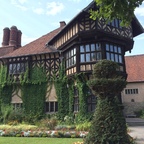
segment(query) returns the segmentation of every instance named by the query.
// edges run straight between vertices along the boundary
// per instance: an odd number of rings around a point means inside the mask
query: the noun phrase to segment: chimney
[[[16,46],[17,48],[17,31],[18,31],[16,26],[12,26],[10,30],[10,35],[9,46]]]
[[[3,29],[3,39],[2,46],[5,46],[9,45],[9,41],[10,33],[10,29],[7,27]]]
[[[61,28],[65,26],[66,25],[65,21],[61,21],[60,24],[60,26]]]
[[[21,47],[21,37],[22,33],[19,29],[17,32],[17,48]]]

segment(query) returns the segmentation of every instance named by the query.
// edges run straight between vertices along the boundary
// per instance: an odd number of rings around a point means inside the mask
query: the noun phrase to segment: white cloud
[[[144,7],[140,7],[135,9],[135,14],[140,16],[144,16]]]
[[[22,5],[28,0],[11,0],[11,4],[12,4],[17,7],[24,11],[26,11],[28,8]]]
[[[27,2],[27,0],[18,0],[19,2],[19,3],[23,4]]]
[[[37,39],[37,37],[30,37],[26,35],[22,34],[22,46],[23,46]]]
[[[64,7],[63,3],[57,2],[50,2],[52,3],[47,3],[47,10],[46,14],[49,15],[56,15],[56,14],[61,12],[64,8]]]
[[[40,14],[44,14],[44,9],[40,8],[37,8],[33,9],[33,12],[40,15]]]

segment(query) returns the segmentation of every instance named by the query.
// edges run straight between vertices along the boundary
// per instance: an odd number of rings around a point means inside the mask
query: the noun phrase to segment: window
[[[10,64],[9,65],[9,74],[20,74],[26,71],[27,67],[27,63],[12,63]]]
[[[117,19],[112,20],[114,21],[108,22],[108,25],[114,27],[119,28],[123,28],[120,26],[121,20]]]
[[[79,110],[79,102],[78,91],[76,87],[74,87],[74,112],[78,112]]]
[[[56,102],[46,102],[45,107],[45,111],[48,112],[57,112],[58,110],[58,103]]]
[[[14,110],[21,109],[22,107],[22,103],[13,103],[13,106]]]
[[[101,44],[99,43],[95,43],[97,44],[90,44],[84,45],[80,45],[80,61],[81,63],[86,62],[88,62],[100,60],[102,59],[101,48]]]
[[[88,112],[94,111],[96,107],[96,96],[93,95],[90,89],[88,93],[89,95],[87,100],[88,106]]]
[[[138,89],[125,89],[125,94],[138,94]]]
[[[121,47],[116,45],[106,43],[108,44],[105,45],[106,53],[106,59],[109,60],[114,61],[121,64],[123,63],[122,50],[122,48]]]
[[[74,48],[72,49],[68,51],[67,50],[66,57],[66,68],[70,67],[76,64],[76,48]]]

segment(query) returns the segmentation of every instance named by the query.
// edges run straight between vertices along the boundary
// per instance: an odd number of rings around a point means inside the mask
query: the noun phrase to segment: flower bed
[[[62,131],[50,130],[52,131],[48,130],[27,130],[23,131],[25,130],[15,129],[9,129],[5,130],[0,130],[0,136],[7,137],[48,137],[63,138],[84,138],[87,134],[89,132],[83,131]]]

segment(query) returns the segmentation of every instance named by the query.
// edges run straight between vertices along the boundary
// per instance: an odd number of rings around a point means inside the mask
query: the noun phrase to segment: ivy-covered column
[[[22,94],[23,106],[26,114],[31,116],[32,117],[36,119],[42,117],[44,115],[45,101],[47,86],[47,84],[45,83],[37,84],[33,84],[29,83],[31,84],[24,84],[22,88]]]
[[[68,110],[69,104],[69,98],[67,85],[68,83],[67,78],[65,74],[65,70],[64,65],[62,62],[59,69],[59,76],[57,77],[55,77],[54,82],[57,96],[58,106],[58,111],[57,115],[60,120],[63,121],[65,116],[69,114],[69,108]]]
[[[20,80],[21,85],[23,106],[24,110],[28,117],[29,121],[33,121],[38,119],[42,117],[44,114],[45,102],[47,90],[47,82],[48,84],[46,72],[44,68],[35,66],[35,67],[30,70],[30,76],[28,76],[28,71],[26,71],[23,77],[24,78]]]
[[[5,66],[1,66],[0,69],[0,97],[1,103],[10,105],[11,103],[12,93],[13,87],[12,83],[13,85],[12,81],[8,75],[7,77],[7,67]]]
[[[89,88],[88,88],[87,84],[86,80],[87,82],[86,75],[83,73],[80,74],[76,76],[76,81],[77,85],[76,86],[78,90],[79,96],[79,110],[78,114],[79,120],[82,120],[86,118],[88,113],[88,107],[87,103],[88,93]]]

